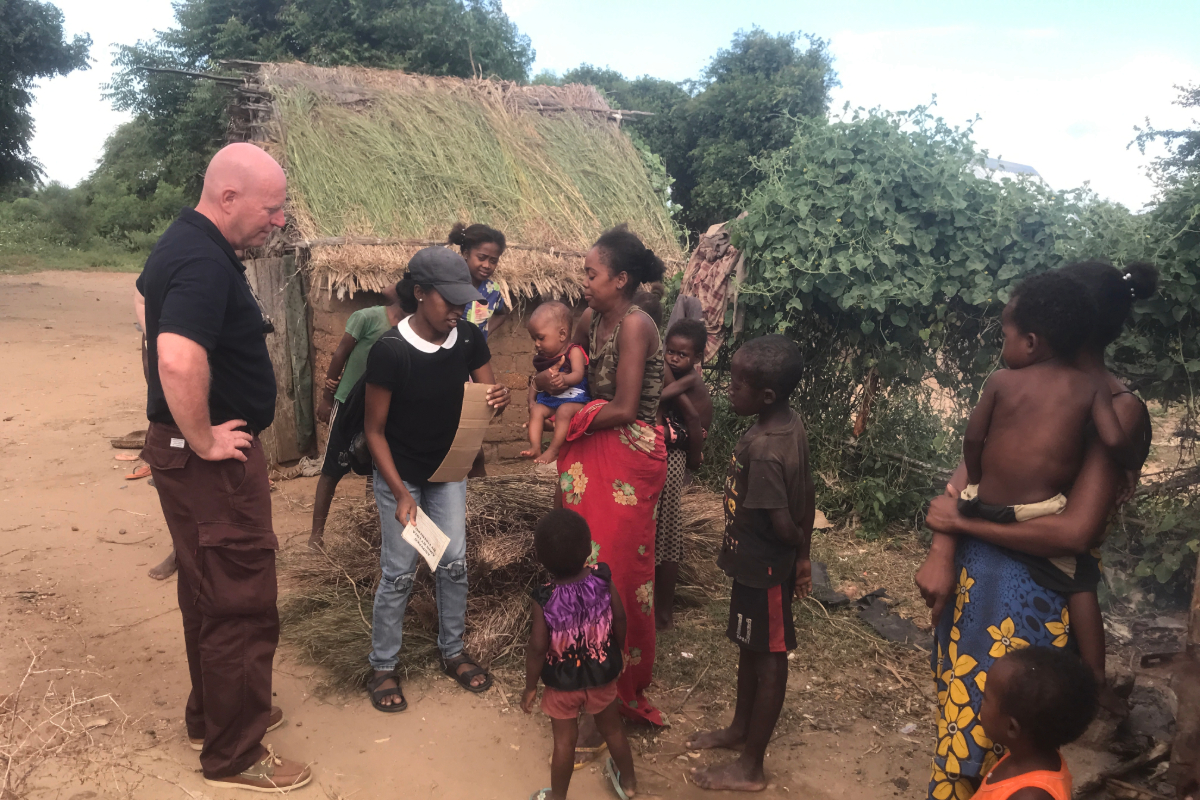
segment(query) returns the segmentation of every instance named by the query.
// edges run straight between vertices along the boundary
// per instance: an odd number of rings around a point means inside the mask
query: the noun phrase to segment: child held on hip
[[[699,370],[708,336],[702,321],[684,318],[673,324],[664,339],[664,361],[673,380],[664,387],[660,400],[659,419],[665,434],[669,470],[660,496],[658,515],[656,519],[654,605],[656,628],[660,631],[673,629],[673,609],[679,566],[683,558],[683,541],[681,495],[690,478],[688,470],[695,471],[701,466],[704,441],[713,416],[712,400]]]
[[[979,720],[989,740],[1008,751],[988,773],[974,796],[974,800],[1071,800],[1072,778],[1059,749],[1082,735],[1096,713],[1096,688],[1089,669],[1072,653],[1053,647],[1031,647],[1013,651],[994,662],[987,674],[986,687]]]
[[[753,791],[765,790],[764,756],[784,701],[788,672],[787,652],[797,647],[791,605],[794,596],[806,597],[812,586],[809,552],[815,509],[815,491],[810,472],[808,443],[803,422],[787,401],[801,378],[803,359],[796,344],[783,335],[772,335],[749,341],[734,354],[729,399],[734,413],[758,418],[739,440],[728,468],[725,493],[725,534],[717,564],[733,579],[727,635],[740,649],[737,698],[733,720],[726,729],[698,733],[686,742],[689,749],[742,747],[741,757],[730,763],[692,770],[693,782],[705,789]]]
[[[552,301],[540,304],[530,316],[527,327],[535,347],[534,366],[536,373],[551,370],[554,392],[537,391],[534,381],[530,380],[528,433],[531,448],[521,452],[520,456],[533,458],[535,463],[550,464],[556,460],[558,451],[566,440],[572,417],[592,399],[588,393],[587,378],[588,357],[582,347],[571,342],[572,320],[570,309],[563,303]],[[542,440],[546,419],[553,417],[554,430],[550,446],[543,452]]]
[[[1062,512],[1068,502],[1066,496],[1080,469],[1091,426],[1119,464],[1129,470],[1141,468],[1139,454],[1115,414],[1109,385],[1073,366],[1073,360],[1097,323],[1095,307],[1078,281],[1055,271],[1029,277],[1019,284],[1002,313],[1003,359],[1006,367],[991,374],[964,433],[963,453],[969,481],[959,498],[960,513],[998,523],[1011,523]],[[1100,578],[1099,561],[1095,554],[1065,555],[1047,559],[1017,553],[1037,584],[1067,597],[1069,620],[1082,656],[1103,692],[1102,704],[1116,713],[1127,713],[1123,702],[1106,687],[1104,632],[1096,590]]]
[[[539,679],[545,684],[540,708],[551,718],[554,744],[551,766],[551,787],[533,793],[538,800],[565,800],[574,767],[579,713],[591,713],[611,755],[606,762],[605,773],[619,797],[633,798],[637,788],[631,751],[619,717],[616,682],[622,671],[626,616],[618,594],[611,589],[611,572],[605,563],[588,564],[593,552],[590,528],[581,515],[568,509],[557,509],[544,516],[534,531],[535,557],[552,578],[531,592],[532,629],[527,649],[527,674],[521,709],[531,714]]]

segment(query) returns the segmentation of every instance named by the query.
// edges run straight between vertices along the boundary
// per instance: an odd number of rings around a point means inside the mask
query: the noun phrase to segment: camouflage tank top
[[[620,357],[617,344],[618,334],[625,318],[635,312],[642,312],[639,306],[631,305],[614,329],[611,337],[598,347],[597,334],[602,315],[593,314],[589,336],[590,363],[588,369],[588,381],[592,397],[612,401],[615,396],[617,367]],[[661,340],[656,334],[655,351],[646,361],[636,419],[652,426],[656,424],[656,416],[664,381],[663,375],[664,361]]]

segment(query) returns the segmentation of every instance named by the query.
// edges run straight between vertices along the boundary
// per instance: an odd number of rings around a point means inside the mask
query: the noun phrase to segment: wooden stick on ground
[[[1164,742],[1159,742],[1150,750],[1135,757],[1120,763],[1110,769],[1102,771],[1092,778],[1075,786],[1072,795],[1075,800],[1080,800],[1090,794],[1103,788],[1109,780],[1124,776],[1138,769],[1166,758],[1170,751],[1170,746]]]

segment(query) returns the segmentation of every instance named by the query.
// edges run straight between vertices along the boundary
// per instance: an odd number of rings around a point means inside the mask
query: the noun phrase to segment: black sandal
[[[394,672],[372,678],[368,681],[367,686],[372,705],[376,710],[386,713],[398,713],[406,710],[408,706],[407,701],[401,689],[398,675]],[[400,702],[385,705],[380,701],[394,695],[400,696]],[[380,690],[380,685],[388,680],[395,680],[398,685]]]
[[[445,673],[456,680],[461,687],[473,693],[481,693],[490,688],[493,682],[492,676],[488,673],[464,650],[457,656],[448,660],[443,658],[442,663]],[[485,675],[485,681],[477,686],[471,683],[472,679],[480,675]],[[473,668],[460,674],[457,669],[466,663]]]

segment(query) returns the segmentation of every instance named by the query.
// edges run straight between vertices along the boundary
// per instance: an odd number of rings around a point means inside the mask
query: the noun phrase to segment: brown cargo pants
[[[205,461],[193,453],[176,426],[151,422],[142,456],[151,469],[163,511],[174,543],[178,567],[178,594],[192,689],[184,712],[188,737],[205,739],[199,760],[205,777],[216,779],[236,775],[262,757],[262,740],[270,715],[273,658],[279,635],[275,554],[278,544],[272,526],[270,493],[265,456],[257,436],[246,453],[249,460]]]

